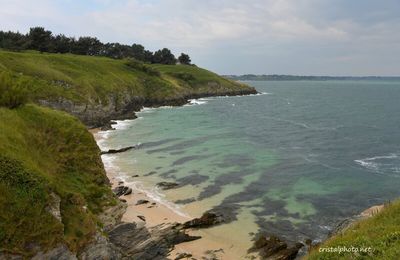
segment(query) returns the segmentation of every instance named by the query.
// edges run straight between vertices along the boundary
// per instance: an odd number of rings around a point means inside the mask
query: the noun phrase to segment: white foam
[[[208,103],[207,100],[203,99],[190,99],[189,102],[190,105],[202,105]]]
[[[134,119],[130,119],[132,120],[118,120],[114,121],[118,124],[114,124],[113,127],[114,128],[117,130],[123,130],[129,128],[129,126],[131,126],[134,121]]]
[[[138,191],[144,193],[147,197],[156,202],[166,207],[172,211],[176,214],[183,217],[190,218],[191,218],[189,215],[183,212],[180,206],[165,199],[165,194],[162,193],[161,190],[156,187],[154,187],[150,189],[145,187],[143,183],[139,181],[129,181],[129,176],[119,176],[119,180],[123,181],[125,186],[131,187],[133,190]]]
[[[376,156],[362,159],[354,160],[354,162],[368,170],[378,173],[399,173],[400,171],[399,167],[397,166],[392,166],[392,163],[387,162],[387,160],[400,158],[397,154],[392,153],[392,154],[380,156]]]

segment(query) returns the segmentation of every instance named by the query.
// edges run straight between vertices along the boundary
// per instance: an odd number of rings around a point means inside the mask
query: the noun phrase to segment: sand
[[[242,242],[243,239],[249,239],[246,237],[239,237],[247,234],[242,232],[244,229],[237,230],[239,234],[235,236],[236,230],[232,230],[231,225],[221,225],[219,226],[198,230],[188,230],[189,234],[202,237],[201,239],[176,245],[174,249],[169,255],[168,259],[175,259],[180,253],[188,253],[197,259],[220,259],[225,260],[242,259],[246,259],[246,249]],[[199,216],[181,215],[169,208],[168,206],[153,200],[146,193],[134,189],[133,186],[133,194],[119,197],[125,200],[128,206],[126,212],[123,216],[122,221],[127,222],[134,222],[147,227],[152,227],[160,224],[171,223],[182,223]],[[113,188],[119,185],[120,181],[118,174],[105,166],[105,170]],[[96,135],[101,129],[90,129],[97,142],[101,141],[101,135]],[[221,236],[221,234],[232,233],[232,239],[227,240],[225,236]],[[146,200],[150,202],[145,204],[137,205],[138,200]],[[240,248],[233,245],[235,245],[241,244]],[[145,221],[141,220],[144,216]],[[128,184],[121,184],[128,186]]]

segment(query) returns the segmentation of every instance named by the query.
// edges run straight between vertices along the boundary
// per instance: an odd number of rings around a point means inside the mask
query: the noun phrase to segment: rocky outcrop
[[[107,232],[111,230],[112,228],[120,223],[123,215],[126,211],[127,207],[127,204],[117,200],[117,204],[114,206],[109,207],[103,210],[103,212],[98,216],[100,221],[103,225],[103,230]]]
[[[150,202],[147,200],[141,199],[137,201],[136,204],[137,205],[147,204]]]
[[[261,235],[256,239],[253,247],[249,251],[250,253],[254,252],[258,252],[262,259],[281,260],[290,260],[295,259],[297,255],[299,250],[303,247],[303,243],[297,243],[294,245],[289,247],[287,243],[279,238],[273,235],[269,236]]]
[[[205,212],[200,218],[196,218],[192,220],[188,221],[183,224],[182,225],[184,229],[193,228],[205,228],[210,227],[215,225],[220,224],[224,222],[223,216],[212,212]]]
[[[54,260],[77,260],[77,259],[76,255],[69,250],[65,245],[61,245],[45,253],[41,252],[37,253],[33,258],[32,256],[32,260],[41,260],[45,259]]]
[[[136,146],[130,146],[126,147],[118,149],[110,149],[107,151],[101,151],[101,155],[106,154],[112,154],[125,152],[136,148]]]
[[[57,195],[54,193],[50,193],[50,202],[46,209],[49,213],[55,217],[58,221],[62,223],[62,218],[60,208],[61,198]]]
[[[175,245],[184,242],[191,241],[201,238],[196,236],[191,236],[185,233],[179,226],[179,224],[162,224],[149,229],[143,227],[139,227],[134,223],[122,223],[109,232],[109,236],[110,242],[114,244],[123,254],[122,259],[140,259],[142,260],[165,259],[168,254]]]
[[[87,246],[79,256],[79,259],[85,260],[104,259],[116,260],[122,258],[122,253],[121,255],[120,249],[115,246],[103,235],[98,232],[95,236],[94,240]]]
[[[119,197],[123,195],[128,195],[132,194],[133,191],[132,188],[131,188],[127,186],[118,186],[112,190],[115,195]]]
[[[337,223],[336,225],[328,235],[328,237],[330,237],[342,234],[356,223],[361,220],[370,218],[377,214],[383,210],[385,206],[386,205],[382,204],[380,205],[376,205],[369,208],[360,213],[360,214],[346,218]]]
[[[129,91],[122,92],[108,97],[106,102],[100,103],[102,102],[89,101],[89,103],[81,103],[72,101],[62,97],[46,100],[42,99],[36,101],[41,105],[67,112],[77,117],[90,128],[93,128],[107,126],[103,128],[108,130],[112,129],[110,122],[111,120],[134,119],[136,118],[135,112],[138,111],[145,106],[148,107],[171,106],[180,106],[188,103],[188,100],[197,98],[213,96],[230,96],[254,94],[258,92],[253,88],[249,87],[248,89],[239,90],[235,91],[229,90],[217,92],[208,92],[188,94],[184,94],[172,98],[154,99],[148,99],[138,96],[133,96]]]

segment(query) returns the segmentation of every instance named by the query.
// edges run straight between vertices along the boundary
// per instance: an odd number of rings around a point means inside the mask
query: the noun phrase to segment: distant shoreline
[[[311,76],[289,75],[265,75],[246,74],[242,75],[220,75],[223,77],[231,80],[242,81],[318,81],[341,80],[372,80],[381,81],[379,80],[391,81],[400,80],[400,76]]]

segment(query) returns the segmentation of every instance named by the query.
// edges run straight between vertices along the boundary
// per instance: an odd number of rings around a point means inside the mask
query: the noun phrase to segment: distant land
[[[319,81],[336,80],[400,80],[400,76],[360,76],[362,77],[354,76],[310,76],[288,75],[265,75],[245,74],[243,75],[221,75],[224,77],[232,80],[255,81],[283,81],[306,80]]]

